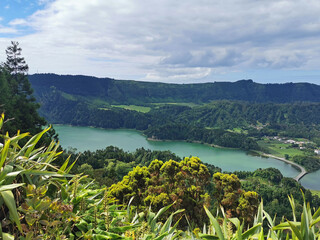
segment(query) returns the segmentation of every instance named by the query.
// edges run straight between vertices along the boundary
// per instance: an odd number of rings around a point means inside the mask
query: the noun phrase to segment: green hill
[[[192,84],[172,84],[110,79],[111,78],[99,78],[87,76],[56,75],[54,74],[37,74],[28,76],[35,93],[38,96],[52,88],[73,96],[99,99],[110,103],[125,104],[165,103],[174,102],[205,103],[215,100],[239,100],[253,102],[268,102],[283,103],[307,101],[310,102],[320,102],[320,86],[308,83],[263,84],[256,83],[251,80],[242,80],[235,82],[220,82]]]

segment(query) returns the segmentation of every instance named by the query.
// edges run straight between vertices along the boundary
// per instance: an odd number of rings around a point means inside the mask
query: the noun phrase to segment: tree
[[[7,60],[4,64],[5,66],[11,74],[15,75],[19,74],[23,74],[27,73],[29,68],[25,61],[23,57],[21,57],[21,53],[22,49],[19,47],[19,43],[14,41],[10,41],[12,45],[7,48],[6,51],[7,56]]]
[[[39,106],[32,94],[33,92],[27,76],[27,73],[29,68],[21,54],[22,49],[19,46],[19,42],[12,41],[10,46],[6,50],[7,59],[5,63],[1,64],[0,73],[0,81],[1,93],[6,93],[0,99],[0,111],[6,113],[6,119],[14,119],[14,121],[8,121],[4,126],[3,130],[11,134],[15,134],[18,130],[35,134],[41,130],[41,128],[47,123],[44,119],[38,115],[37,110]],[[55,134],[53,130],[49,134],[51,137]],[[45,138],[47,142],[51,142],[50,138]]]
[[[34,101],[34,98],[30,96],[33,92],[33,91],[27,77],[26,77],[29,68],[25,60],[21,55],[22,50],[19,46],[19,42],[11,41],[11,46],[8,46],[5,52],[6,52],[7,58],[6,62],[3,64],[5,69],[10,73],[12,77],[11,80],[12,89],[15,94],[22,94],[28,96]]]
[[[241,189],[241,183],[239,179],[236,175],[232,174],[225,174],[218,172],[213,175],[213,181],[215,185],[215,192],[214,194],[219,205],[223,206],[226,213],[227,217],[238,217],[246,223],[252,223],[256,214],[258,207],[259,202],[257,193],[252,191],[247,192]]]
[[[210,201],[210,197],[205,188],[209,185],[210,179],[210,173],[206,166],[196,157],[190,157],[179,162],[172,160],[163,162],[156,159],[150,163],[149,167],[136,167],[124,177],[122,181],[115,184],[110,187],[110,196],[118,199],[120,203],[127,204],[132,196],[135,196],[131,204],[138,206],[151,206],[152,209],[157,211],[166,206],[175,202],[172,207],[174,210],[185,209],[186,218],[198,226],[202,226],[207,220],[203,205],[209,207]],[[187,221],[184,217],[180,222],[181,226],[187,226]],[[170,215],[163,214],[164,218]]]

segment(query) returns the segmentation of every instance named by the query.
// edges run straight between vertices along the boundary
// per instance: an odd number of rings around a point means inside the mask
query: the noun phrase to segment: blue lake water
[[[179,141],[150,141],[138,131],[125,129],[119,129],[113,130],[88,127],[80,127],[65,125],[55,125],[54,128],[58,132],[61,145],[65,148],[75,148],[79,151],[102,149],[111,145],[116,146],[130,152],[132,152],[141,147],[152,150],[169,150],[181,157],[197,156],[203,161],[219,167],[224,171],[241,171],[239,170],[253,171],[259,168],[264,168],[273,167],[279,169],[285,177],[293,177],[300,172],[290,165],[281,161],[271,158],[267,158],[249,155],[244,151],[232,149],[218,148],[214,148],[210,146],[202,144]],[[308,188],[320,190],[320,184],[316,184],[320,182],[320,171],[306,175],[301,181],[302,185]]]

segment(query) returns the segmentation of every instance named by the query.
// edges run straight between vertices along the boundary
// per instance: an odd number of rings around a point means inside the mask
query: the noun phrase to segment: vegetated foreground
[[[287,220],[281,220],[280,224],[264,211],[257,192],[241,190],[241,183],[236,175],[216,173],[212,176],[209,169],[197,158],[186,158],[179,162],[172,160],[167,161],[153,160],[148,167],[136,167],[125,176],[122,181],[109,187],[99,186],[84,174],[69,174],[77,162],[61,158],[61,152],[57,152],[58,146],[53,142],[47,147],[36,146],[40,139],[50,129],[46,129],[34,136],[24,133],[13,136],[1,135],[4,144],[0,146],[1,183],[0,187],[1,213],[1,235],[3,239],[153,239],[263,239],[267,238],[276,239],[317,239],[319,235],[319,229],[316,223],[320,221],[320,210],[314,212],[310,206],[305,204],[306,199],[298,203],[291,197],[281,196],[287,199],[292,209],[292,216],[286,215]],[[270,173],[262,170],[255,173],[256,181],[260,178],[265,181],[264,175],[274,176],[271,181],[275,183],[283,181],[274,168]],[[279,211],[279,203],[276,197],[272,203]],[[297,184],[294,180],[287,179],[287,184]],[[0,119],[0,130],[4,121],[4,114]],[[53,164],[59,159],[62,164],[58,167]],[[311,195],[306,191],[303,197],[309,199]],[[27,140],[27,144],[18,146],[23,140]]]

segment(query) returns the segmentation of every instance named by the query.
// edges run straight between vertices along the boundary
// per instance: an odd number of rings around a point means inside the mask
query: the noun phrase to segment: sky
[[[147,81],[189,83],[224,81],[236,81],[242,79],[252,79],[256,82],[263,83],[308,82],[320,84],[320,0],[146,0],[0,0],[0,63],[6,60],[5,50],[11,41],[19,41],[22,53],[29,66],[29,74],[38,73],[48,73],[80,75]]]

